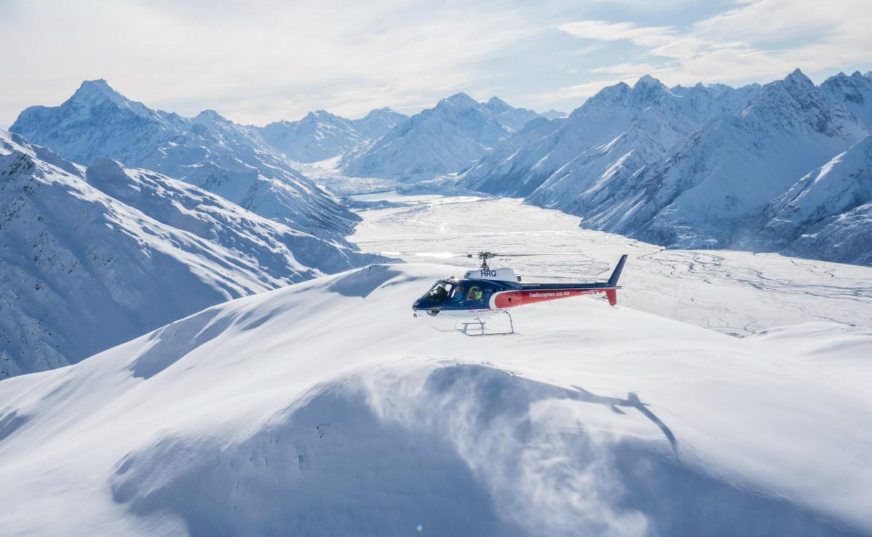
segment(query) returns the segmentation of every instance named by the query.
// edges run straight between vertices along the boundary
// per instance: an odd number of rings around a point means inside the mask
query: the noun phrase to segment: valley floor
[[[364,219],[350,238],[366,252],[382,253],[412,262],[431,261],[441,253],[464,253],[485,250],[509,253],[538,252],[558,255],[495,260],[494,266],[510,266],[527,281],[605,278],[622,253],[631,255],[622,279],[623,291],[619,293],[619,302],[629,307],[742,337],[774,327],[822,320],[867,329],[872,328],[872,268],[786,257],[776,254],[757,254],[735,251],[670,250],[617,235],[578,228],[579,218],[564,213],[522,204],[521,200],[468,197],[406,196],[391,193],[360,196],[368,202],[384,199],[394,206],[357,211]],[[477,260],[463,258],[442,260],[472,269]]]

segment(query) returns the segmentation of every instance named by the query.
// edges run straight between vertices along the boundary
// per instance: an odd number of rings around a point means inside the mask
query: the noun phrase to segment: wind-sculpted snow
[[[433,108],[424,110],[398,125],[378,140],[344,156],[342,160],[342,172],[352,176],[376,176],[410,180],[428,179],[435,176],[460,171],[476,161],[532,119],[539,116],[532,111],[513,108],[495,97],[485,104],[479,103],[465,94],[461,93],[442,100]]]
[[[152,172],[126,169],[115,161],[99,160],[85,171],[42,148],[31,146],[19,137],[0,131],[0,348],[0,378],[67,365],[213,304],[371,262],[375,258],[261,217],[200,189]]]
[[[620,536],[777,535],[810,536],[862,535],[872,533],[868,464],[872,442],[860,424],[872,419],[870,393],[845,377],[838,363],[871,336],[810,326],[809,333],[826,333],[830,344],[805,355],[803,327],[745,341],[587,298],[532,307],[516,312],[517,336],[474,338],[411,316],[408,304],[435,280],[459,268],[425,265],[371,267],[216,306],[62,370],[4,380],[0,400],[0,526],[13,535],[123,534],[128,535],[405,535]]]
[[[84,82],[77,92],[58,108],[32,107],[22,112],[10,130],[23,136],[30,142],[48,147],[66,159],[86,166],[102,158],[114,159],[130,167],[149,169],[193,184],[223,197],[255,213],[325,238],[338,239],[351,230],[355,222],[354,217],[331,196],[307,180],[290,163],[263,140],[256,128],[237,125],[213,111],[206,111],[193,118],[152,110],[141,103],[130,101],[102,80]]]

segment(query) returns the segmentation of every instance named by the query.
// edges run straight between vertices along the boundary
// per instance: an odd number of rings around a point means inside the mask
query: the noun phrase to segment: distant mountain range
[[[385,107],[372,111],[364,117],[356,120],[351,120],[320,110],[309,113],[304,119],[294,122],[282,121],[269,124],[259,130],[264,140],[287,157],[298,162],[313,162],[340,156],[369,141],[378,139],[408,117]]]
[[[0,311],[0,378],[67,365],[214,304],[372,262],[376,258],[257,215],[204,190],[151,171],[129,169],[112,160],[97,159],[87,168],[73,164],[48,150],[29,144],[19,136],[0,130]]]
[[[753,85],[736,89],[721,85],[668,88],[648,75],[631,87],[623,83],[605,88],[564,119],[533,121],[461,174],[460,186],[498,196],[523,197],[530,203],[583,216],[582,226],[621,234],[676,248],[732,248],[785,252],[814,258],[870,264],[870,221],[864,219],[869,199],[863,177],[868,177],[867,139],[872,129],[872,75],[836,75],[817,87],[798,69],[784,79],[762,86]],[[838,203],[820,192],[839,187]],[[839,241],[827,244],[823,237]]]
[[[405,180],[418,180],[461,171],[491,151],[500,143],[524,128],[526,124],[541,116],[530,110],[512,107],[495,96],[485,103],[479,103],[462,92],[440,101],[434,108],[427,109],[400,123],[382,137],[356,151],[346,154],[341,161],[342,170],[346,175],[387,177]]]

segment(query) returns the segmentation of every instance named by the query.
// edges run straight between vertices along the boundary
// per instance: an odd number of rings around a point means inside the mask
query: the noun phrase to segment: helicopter
[[[506,312],[511,322],[511,316],[507,310],[514,307],[570,297],[604,293],[611,306],[617,305],[618,281],[628,256],[623,254],[607,282],[563,283],[523,283],[511,268],[491,268],[489,261],[496,257],[516,257],[536,254],[499,254],[487,251],[483,251],[476,254],[466,254],[467,258],[478,257],[482,263],[478,269],[468,270],[462,278],[451,278],[437,281],[429,291],[413,303],[412,307],[414,316],[447,317],[471,317],[477,319],[476,323],[484,327],[483,317]]]

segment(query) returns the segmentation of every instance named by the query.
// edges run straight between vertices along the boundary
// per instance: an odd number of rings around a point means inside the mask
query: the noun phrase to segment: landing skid
[[[465,335],[473,337],[505,335],[511,335],[515,334],[512,317],[509,312],[504,310],[503,312],[508,316],[510,325],[510,332],[494,332],[488,333],[486,330],[486,325],[487,321],[477,318],[473,321],[461,322],[458,324],[463,327],[458,329],[456,324],[454,329]],[[470,327],[474,327],[471,329],[479,333],[470,333]]]

